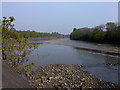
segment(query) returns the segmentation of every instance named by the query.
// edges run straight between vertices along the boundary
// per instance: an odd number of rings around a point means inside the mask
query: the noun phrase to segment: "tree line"
[[[16,31],[16,32],[20,38],[21,37],[27,38],[34,37],[57,37],[61,35],[60,33],[56,32],[49,33],[45,33],[33,31],[27,30],[29,31]]]
[[[74,28],[72,33],[70,35],[70,39],[75,40],[80,40],[89,41],[96,42],[107,43],[116,44],[120,44],[120,26],[113,22],[109,22],[104,25],[101,25],[91,28],[86,27],[82,28],[77,28],[79,29]]]
[[[18,38],[23,38],[38,37],[58,37],[62,35],[63,34],[61,34],[57,32],[47,33],[32,31],[28,30],[26,31],[20,30],[16,30],[14,27],[15,25],[11,23],[16,19],[13,17],[9,17],[9,19],[6,18],[8,17],[3,17],[2,26],[1,24],[2,30],[2,37],[5,38],[9,38],[9,37],[17,39]]]

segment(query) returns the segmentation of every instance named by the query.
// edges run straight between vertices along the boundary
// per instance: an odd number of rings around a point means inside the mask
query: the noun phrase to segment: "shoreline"
[[[65,64],[51,64],[46,66],[42,66],[37,69],[33,70],[31,74],[27,74],[26,76],[27,80],[23,79],[23,77],[19,75],[15,72],[14,68],[11,68],[7,63],[3,62],[3,78],[2,80],[3,86],[2,88],[34,88],[34,89],[36,88],[40,89],[41,88],[84,88],[82,89],[91,88],[118,88],[119,86],[113,83],[107,82],[103,80],[99,79],[101,78],[96,78],[95,76],[91,74],[86,71],[80,69],[85,67],[81,65]]]
[[[95,76],[91,74],[86,71],[80,70],[85,66],[80,65],[66,64],[49,64],[51,65],[43,66],[41,67],[36,70],[31,74],[30,74],[27,76],[29,81],[33,87],[40,89],[41,88],[69,88],[67,89],[76,88],[80,88],[84,89],[93,88],[118,88],[118,85],[117,85],[113,83],[107,82],[103,80],[99,79],[101,78],[96,78]]]
[[[33,41],[46,40],[57,39],[59,37],[32,37],[27,39],[30,41],[33,40]]]
[[[115,48],[109,51],[109,48],[108,50],[104,50],[103,48],[103,50],[99,48],[98,49],[94,48],[87,47],[79,46],[75,46],[70,44],[70,43],[60,40],[46,40],[48,41],[43,41],[44,43],[55,44],[59,45],[72,46],[77,49],[86,50],[86,51],[90,51],[98,53],[104,53],[105,54],[117,56],[120,55],[120,51],[119,48],[115,47]],[[98,45],[98,47],[99,47],[99,46]],[[117,51],[117,49],[118,49],[118,50]]]

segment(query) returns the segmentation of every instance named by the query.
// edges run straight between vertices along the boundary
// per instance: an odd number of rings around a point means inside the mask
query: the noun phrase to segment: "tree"
[[[93,28],[80,28],[74,31],[70,34],[70,39],[77,40],[83,40],[97,42],[112,43],[120,43],[120,26],[116,26],[118,25],[112,22],[108,22],[108,23],[104,25],[100,25]],[[104,30],[106,26],[107,31],[104,31]]]
[[[76,28],[73,28],[73,32],[77,30]]]
[[[96,26],[95,29],[101,31],[103,31],[105,29],[105,25],[98,25],[100,26]]]
[[[12,35],[16,32],[12,32],[10,31],[15,31],[14,25],[15,27],[15,25],[11,23],[16,20],[15,19],[12,15],[11,18],[10,16],[7,20],[7,17],[3,17],[2,26],[2,37],[5,38],[10,38],[12,36],[14,36]]]
[[[116,24],[112,22],[108,22],[106,25],[107,32],[108,31],[116,30],[117,26]]]
[[[36,45],[38,44],[33,45],[29,45],[28,40],[28,39],[18,37],[18,34],[16,30],[14,29],[13,29],[15,25],[11,23],[16,19],[13,16],[8,18],[7,17],[3,17],[3,20],[1,26],[2,24],[2,34],[3,32],[2,37],[2,59],[7,62],[10,66],[15,67],[17,67],[18,71],[22,71],[20,70],[22,69],[19,67],[23,62],[25,62],[29,60],[25,57],[31,52],[30,48],[34,47],[34,48],[38,47]],[[33,62],[30,64],[24,65],[24,70],[23,68],[22,72],[24,72],[31,71],[31,67],[36,64]]]

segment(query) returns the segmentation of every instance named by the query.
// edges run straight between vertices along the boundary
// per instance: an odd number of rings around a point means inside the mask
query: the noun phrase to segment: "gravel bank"
[[[28,78],[30,83],[33,87],[40,88],[84,88],[82,89],[91,88],[116,88],[118,87],[114,84],[107,82],[106,82],[102,80],[97,78],[91,74],[90,74],[87,72],[79,69],[83,67],[83,66],[78,65],[74,65],[60,64],[54,64],[52,65],[53,64],[41,67],[35,71],[31,74],[27,74],[27,78]]]

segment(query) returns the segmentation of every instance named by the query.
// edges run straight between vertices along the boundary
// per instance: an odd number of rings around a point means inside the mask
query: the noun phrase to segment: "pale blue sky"
[[[90,27],[92,27],[112,21],[113,22],[117,22],[118,16],[118,3],[116,2],[74,2],[76,3],[70,2],[4,2],[2,5],[3,15],[8,17],[10,16],[14,16],[16,20],[15,23],[14,21],[16,29],[21,30],[34,30],[40,32],[57,32],[67,34],[71,33],[73,28]]]

